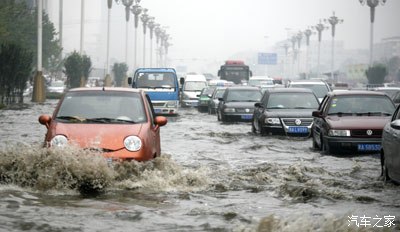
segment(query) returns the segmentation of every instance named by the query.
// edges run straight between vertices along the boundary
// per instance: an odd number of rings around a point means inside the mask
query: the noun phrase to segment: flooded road
[[[48,150],[41,148],[46,129],[37,122],[39,114],[51,114],[57,101],[47,101],[44,105],[29,104],[22,109],[0,110],[0,227],[0,231],[219,231],[394,231],[400,230],[400,187],[390,183],[384,184],[380,179],[380,163],[378,154],[347,157],[327,156],[311,150],[311,139],[259,136],[251,133],[251,127],[249,123],[221,124],[214,115],[198,113],[196,109],[182,109],[178,117],[169,118],[168,124],[161,129],[162,149],[163,156],[147,163],[113,163],[111,167],[99,156],[74,148],[63,150]],[[84,195],[82,190],[95,188],[102,191],[97,195]]]

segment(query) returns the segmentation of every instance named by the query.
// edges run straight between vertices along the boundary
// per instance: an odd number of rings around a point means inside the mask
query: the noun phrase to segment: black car
[[[266,90],[260,102],[255,104],[255,109],[253,114],[252,131],[255,133],[274,135],[272,134],[281,135],[294,136],[309,137],[311,134],[311,129],[313,121],[312,112],[318,108],[319,104],[318,99],[312,90],[303,88],[276,88]]]
[[[222,122],[231,121],[252,121],[254,108],[254,104],[260,101],[262,94],[261,90],[257,87],[243,86],[235,86],[233,87],[228,87],[225,91],[223,97],[219,99],[219,102],[217,112],[218,121],[224,121]]]

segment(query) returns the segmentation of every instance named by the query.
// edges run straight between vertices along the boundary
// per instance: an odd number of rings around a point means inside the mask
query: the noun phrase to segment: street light
[[[131,11],[134,15],[135,26],[135,30],[134,47],[134,64],[133,68],[136,69],[137,65],[137,30],[139,22],[139,16],[142,11],[142,7],[140,5],[139,7],[140,0],[136,0],[134,5],[132,6]]]
[[[290,40],[292,44],[293,55],[292,64],[292,79],[295,75],[295,65],[297,52],[296,47],[297,38],[296,35],[293,35]]]
[[[321,19],[320,22],[311,28],[318,32],[318,42],[319,40],[318,47],[318,55],[317,72],[317,78],[321,77],[320,76],[320,50],[322,37],[322,33],[325,29],[329,29],[323,24]]]
[[[157,24],[154,29],[155,35],[156,36],[156,67],[160,67],[160,63],[159,52],[158,53],[157,51],[159,51],[159,44],[161,33],[161,28],[159,24]]]
[[[154,16],[148,23],[148,25],[150,32],[150,67],[153,67],[152,61],[153,49],[153,40],[154,28],[157,26],[159,26],[159,24],[156,24],[154,20]]]
[[[43,27],[42,23],[43,9],[43,2],[42,0],[38,0],[38,6],[37,4],[38,10],[38,16],[37,33],[38,31],[37,40],[37,71],[34,80],[34,84],[32,97],[32,101],[35,102],[39,102],[41,103],[45,101],[45,93],[44,78],[42,74],[42,35]]]
[[[81,25],[79,26],[81,26],[80,30],[81,28],[80,37],[80,55],[84,54],[83,53],[84,47],[84,26],[85,22],[84,24],[85,18],[85,0],[81,0]]]
[[[289,46],[289,44],[285,43],[280,47],[284,48],[285,52],[285,58],[283,63],[283,67],[282,74],[283,72],[283,77],[286,77],[286,65],[288,52]]]
[[[142,11],[144,11],[142,15],[141,16],[141,20],[143,24],[143,35],[144,33],[143,40],[143,67],[145,67],[146,59],[146,32],[147,24],[151,17],[147,14],[148,10],[149,9],[145,9]]]
[[[297,62],[298,66],[298,71],[300,77],[300,61],[301,55],[300,57],[301,49],[301,42],[303,37],[303,33],[300,31],[299,31],[296,36],[296,37],[298,44]]]
[[[109,70],[109,55],[110,37],[110,24],[111,12],[112,4],[113,0],[107,0],[108,10],[107,28],[107,35],[106,52],[106,75],[104,80],[105,86],[111,86],[111,78]]]
[[[332,45],[331,62],[331,81],[334,81],[335,84],[337,81],[337,80],[334,75],[334,45],[335,29],[337,24],[342,23],[343,23],[343,19],[339,19],[339,18],[335,16],[335,12],[333,12],[333,15],[329,18],[324,20],[325,23],[329,23],[331,25],[332,37]]]
[[[309,28],[305,30],[304,33],[306,40],[307,51],[306,58],[306,77],[309,78],[309,52],[310,38],[313,33],[311,29]]]
[[[365,5],[366,2],[369,7],[370,7],[370,19],[371,23],[370,28],[370,55],[369,64],[370,68],[372,66],[373,56],[373,36],[375,16],[375,9],[379,4],[383,5],[385,4],[387,0],[360,0],[358,1],[362,4],[360,5]]]

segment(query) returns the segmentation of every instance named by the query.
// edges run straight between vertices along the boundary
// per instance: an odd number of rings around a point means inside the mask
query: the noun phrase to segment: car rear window
[[[262,92],[256,89],[245,89],[243,90],[231,90],[228,92],[226,101],[228,102],[232,101],[243,102],[251,101],[249,102],[259,102],[262,96]]]

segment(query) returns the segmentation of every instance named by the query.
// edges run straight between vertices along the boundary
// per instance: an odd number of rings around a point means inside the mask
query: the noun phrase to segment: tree
[[[128,66],[124,63],[114,63],[112,71],[114,72],[115,82],[115,86],[121,87],[122,85],[123,87],[123,82],[126,75],[126,73],[128,70]]]
[[[386,66],[385,66],[382,64],[375,64],[374,66],[370,67],[366,70],[366,74],[368,81],[369,84],[380,84],[384,83],[385,77],[386,77],[388,73],[387,72]]]
[[[21,103],[23,102],[23,93],[26,87],[26,84],[29,78],[32,67],[32,53],[24,49],[20,46],[16,44],[2,44],[0,50],[0,104],[9,104],[18,102]]]
[[[33,58],[33,65],[37,65],[37,10],[33,11],[23,2],[12,0],[0,0],[0,44],[9,43],[17,44],[22,48],[33,53],[32,60]],[[43,42],[43,66],[45,69],[49,69],[56,58],[60,56],[61,50],[58,41],[55,37],[56,35],[55,28],[53,24],[49,19],[47,14],[43,13],[43,37],[42,35]]]
[[[91,58],[85,55],[81,56],[76,50],[72,54],[67,57],[64,63],[65,70],[64,71],[67,77],[67,87],[69,88],[73,88],[80,87],[81,85],[81,79],[83,78],[86,82],[88,78],[90,72],[92,68]]]

